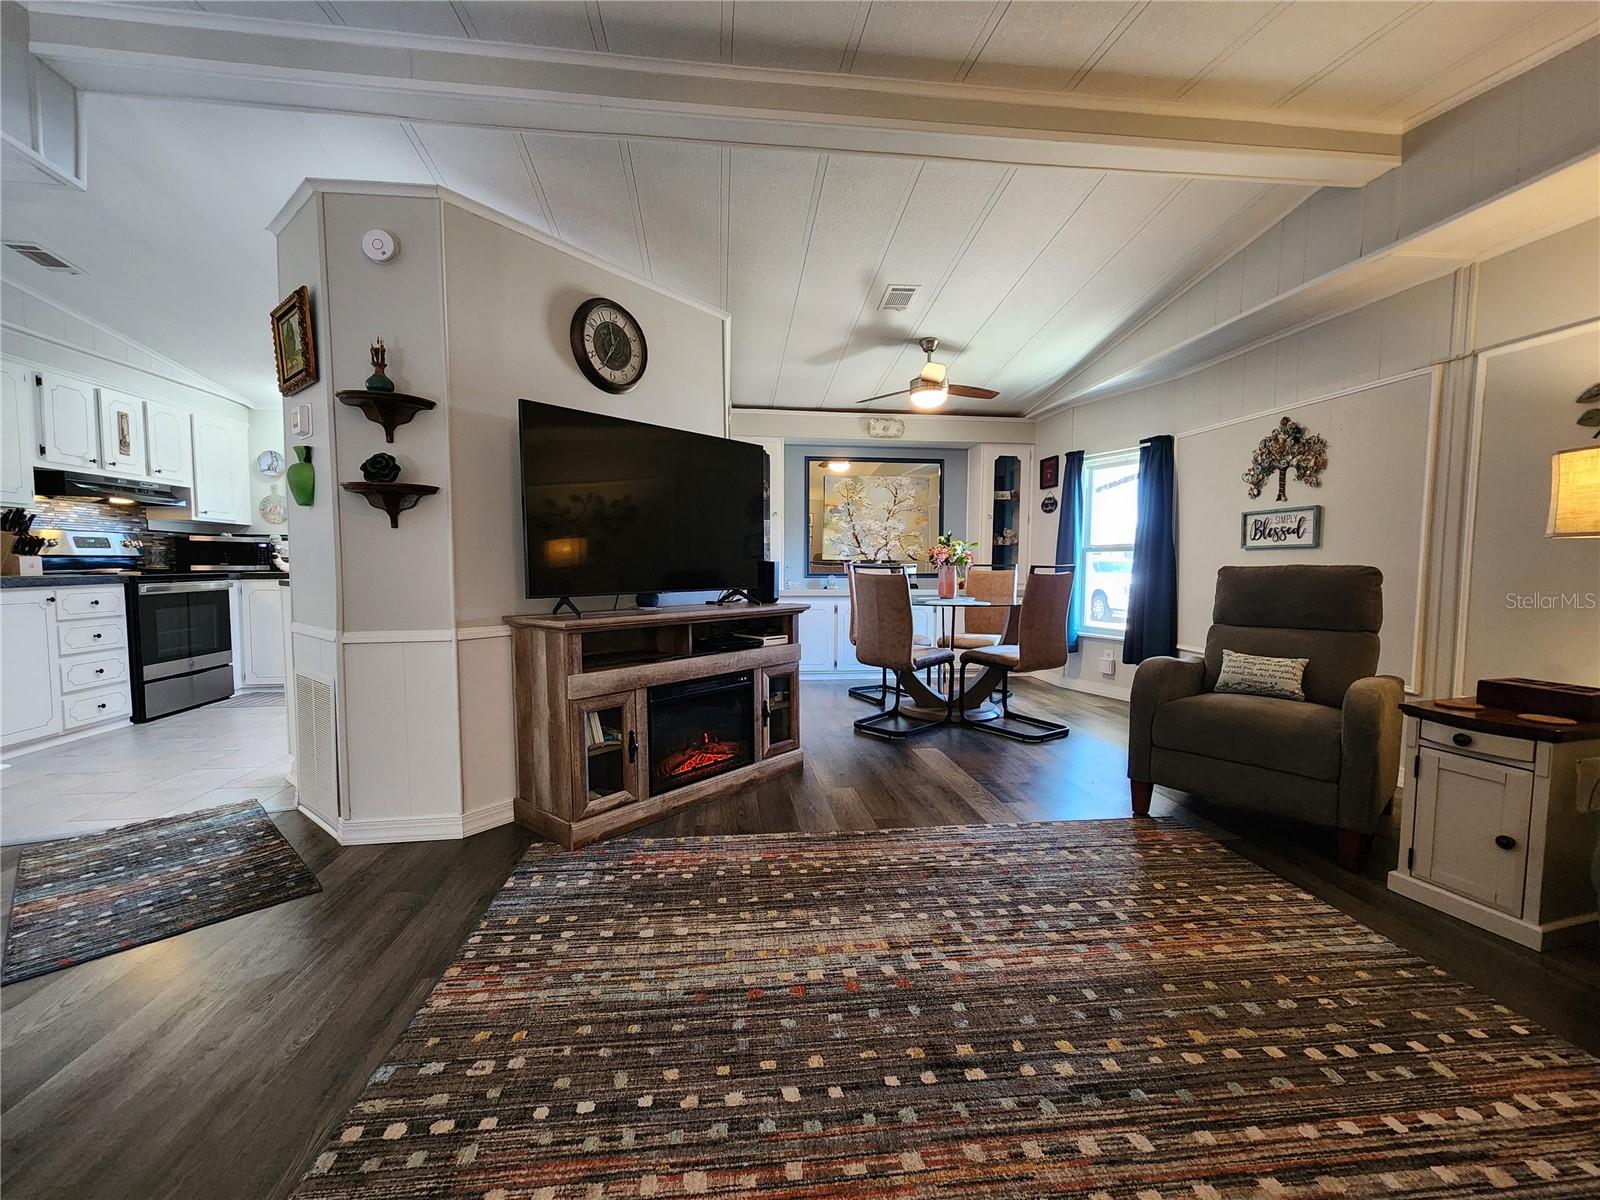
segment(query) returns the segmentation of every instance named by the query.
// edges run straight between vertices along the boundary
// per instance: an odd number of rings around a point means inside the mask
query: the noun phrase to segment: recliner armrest
[[[1360,678],[1349,686],[1342,701],[1341,758],[1338,827],[1367,834],[1375,830],[1396,789],[1399,777],[1402,718],[1399,707],[1404,697],[1404,683],[1399,677],[1389,675]]]
[[[1164,703],[1203,693],[1205,680],[1205,661],[1195,656],[1171,657],[1161,656],[1147,659],[1138,665],[1130,693],[1130,712],[1128,778],[1142,782],[1155,782],[1151,777],[1152,726],[1156,710]]]

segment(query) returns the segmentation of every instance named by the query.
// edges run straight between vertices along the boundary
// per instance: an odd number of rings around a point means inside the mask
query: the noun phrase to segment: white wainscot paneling
[[[463,829],[465,835],[510,822],[516,787],[515,716],[511,637],[508,627],[459,629],[457,652],[460,679]]]
[[[461,796],[455,647],[453,641],[346,642],[341,648],[342,758],[346,765],[348,806],[342,829],[344,842],[411,840],[460,836]]]

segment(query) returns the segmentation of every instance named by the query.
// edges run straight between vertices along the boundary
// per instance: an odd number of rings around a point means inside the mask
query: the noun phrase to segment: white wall
[[[1600,550],[1592,543],[1549,543],[1542,539],[1550,453],[1579,441],[1572,398],[1600,373],[1600,350],[1591,332],[1521,346],[1522,341],[1600,317],[1600,221],[1592,221],[1482,263],[1474,273],[1434,281],[1262,346],[1179,379],[1053,414],[1038,424],[1038,454],[1129,449],[1153,433],[1177,435],[1180,646],[1203,645],[1216,567],[1225,563],[1362,562],[1382,567],[1386,575],[1383,667],[1418,687],[1447,687],[1454,671],[1435,677],[1449,651],[1431,650],[1425,620],[1431,606],[1451,625],[1443,641],[1455,642],[1455,602],[1435,593],[1453,585],[1442,570],[1426,580],[1424,562],[1461,555],[1452,538],[1470,501],[1462,461],[1440,460],[1431,491],[1423,487],[1430,445],[1438,458],[1465,441],[1475,405],[1470,395],[1447,408],[1460,436],[1443,426],[1428,434],[1432,392],[1449,377],[1470,391],[1474,369],[1486,373],[1477,509],[1486,516],[1473,535],[1475,551],[1458,565],[1470,573],[1460,669],[1467,689],[1484,673],[1540,674],[1569,680],[1594,674],[1594,641],[1572,637],[1578,620],[1600,630],[1592,611],[1526,621],[1505,610],[1504,593],[1565,585],[1567,592],[1600,587]],[[1318,491],[1290,482],[1288,504],[1324,504],[1325,547],[1310,552],[1241,552],[1236,544],[1240,512],[1271,506],[1271,492],[1252,502],[1240,477],[1253,446],[1284,412],[1330,440],[1330,464]],[[1093,640],[1070,662],[1059,682],[1098,693],[1125,696],[1134,668],[1120,664],[1120,642]],[[1097,659],[1109,647],[1119,660],[1113,680],[1101,679]],[[1506,354],[1473,357],[1476,346],[1507,345]],[[1042,517],[1044,544],[1052,543],[1054,520]]]

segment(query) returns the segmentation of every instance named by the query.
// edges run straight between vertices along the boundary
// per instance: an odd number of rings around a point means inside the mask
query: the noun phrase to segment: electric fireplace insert
[[[649,736],[651,795],[658,795],[754,762],[754,690],[752,673],[747,671],[649,688]]]

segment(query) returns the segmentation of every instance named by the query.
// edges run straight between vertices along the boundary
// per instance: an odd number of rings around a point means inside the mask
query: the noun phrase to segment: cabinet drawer
[[[56,613],[58,621],[94,617],[107,617],[120,616],[124,611],[124,595],[120,587],[93,587],[79,590],[60,590],[56,592],[57,600]]]
[[[123,648],[126,644],[125,626],[121,619],[111,621],[72,621],[59,624],[57,628],[59,649],[62,654],[73,654],[88,651],[103,651]]]
[[[1456,749],[1513,762],[1532,763],[1535,757],[1535,745],[1533,741],[1500,735],[1462,729],[1435,722],[1421,721],[1420,737],[1425,742],[1446,748]]]
[[[127,680],[129,671],[128,660],[124,654],[108,656],[83,656],[61,660],[61,687],[63,692],[75,692],[90,688],[122,683]]]
[[[108,719],[128,716],[131,711],[131,698],[126,686],[115,689],[91,692],[66,698],[63,702],[64,727],[68,730]]]

